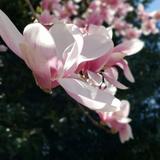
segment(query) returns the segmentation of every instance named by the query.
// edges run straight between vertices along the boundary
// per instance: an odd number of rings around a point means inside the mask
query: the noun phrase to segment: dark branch
[[[79,106],[80,110],[84,113],[87,118],[91,121],[93,125],[103,130],[107,133],[111,133],[111,131],[95,120],[89,113],[89,112],[84,109],[82,105],[79,104]]]

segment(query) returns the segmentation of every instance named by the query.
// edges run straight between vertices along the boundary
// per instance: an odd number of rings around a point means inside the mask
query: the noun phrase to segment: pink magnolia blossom
[[[124,29],[123,35],[126,39],[130,40],[133,39],[137,39],[141,36],[142,32],[141,30],[135,27],[131,27],[127,28],[125,31]]]
[[[54,5],[59,4],[60,0],[43,0],[42,2],[41,0],[41,5],[44,9],[49,10],[51,10],[53,6]]]
[[[137,10],[139,18],[142,20],[149,19],[147,18],[151,15],[149,13],[145,11],[143,4],[139,4]]]
[[[56,86],[60,84],[66,91],[70,96],[80,103],[93,110],[105,112],[106,111],[114,111],[118,110],[120,105],[120,101],[112,95],[112,87],[106,88],[105,90],[98,87],[89,83],[88,78],[80,73],[75,73],[77,66],[81,63],[88,61],[94,60],[102,56],[109,51],[113,44],[112,40],[105,35],[101,34],[93,33],[83,35],[79,28],[72,24],[65,24],[61,22],[55,23],[48,31],[44,26],[39,23],[32,23],[26,26],[22,35],[4,13],[0,10],[0,34],[2,38],[6,43],[10,49],[22,59],[31,70],[33,74],[38,85],[44,90],[50,90]]]
[[[139,21],[143,24],[139,28],[131,24],[126,21],[126,17],[128,13],[133,11],[133,6],[130,4],[125,0],[94,0],[90,2],[89,3],[84,1],[74,1],[68,0],[70,1],[64,1],[63,4],[58,0],[42,0],[41,5],[42,9],[47,10],[50,15],[44,14],[40,15],[40,23],[44,24],[44,20],[46,23],[46,18],[48,23],[52,18],[51,17],[68,22],[72,22],[80,27],[85,27],[90,25],[91,24],[97,25],[101,25],[105,23],[113,27],[115,30],[116,35],[120,35],[124,39],[132,39],[139,38],[143,34],[148,35],[152,33],[157,33],[158,31],[157,26],[156,28],[157,23],[160,19],[160,13],[155,11],[150,13],[145,11],[144,7],[142,4],[138,5],[137,10],[137,17],[135,17],[135,21]],[[83,4],[85,6],[87,6],[82,13],[80,11],[77,3]],[[88,3],[88,7],[86,4],[84,3]]]
[[[143,47],[143,42],[137,39],[133,39],[135,40],[126,41],[114,47],[112,45],[109,51],[105,54],[102,56],[94,60],[89,61],[81,63],[78,67],[77,71],[81,71],[80,70],[84,73],[88,72],[86,71],[91,71],[98,75],[100,74],[103,78],[104,80],[104,84],[102,85],[106,84],[106,87],[108,82],[119,88],[124,89],[128,88],[124,86],[124,85],[117,81],[118,77],[118,72],[116,68],[116,67],[120,67],[123,71],[125,76],[129,81],[134,82],[134,78],[130,70],[127,62],[124,58],[125,56],[129,56],[134,54],[141,50]],[[100,27],[90,25],[88,29],[88,34],[94,33],[99,34],[106,35],[108,39],[111,39],[112,37],[112,29],[110,28],[106,28],[102,26]]]
[[[130,105],[128,101],[124,100],[122,100],[121,103],[120,110],[115,112],[110,112],[106,113],[108,112],[102,113],[100,112],[98,113],[101,121],[101,123],[106,125],[110,128],[113,133],[117,133],[118,131],[121,143],[125,143],[123,142],[130,140],[128,139],[133,139],[132,129],[131,128],[129,124],[128,124],[131,120],[132,119],[128,118],[130,107]]]
[[[142,32],[144,35],[155,34],[159,32],[159,31],[156,25],[157,25],[157,21],[158,21],[160,17],[160,13],[155,11],[150,13],[145,11],[144,7],[141,3],[138,7],[138,15],[140,19],[142,24],[141,26]]]
[[[154,19],[149,19],[145,20],[142,24],[142,33],[143,31],[144,35],[148,35],[152,33],[155,34],[159,32],[158,28],[156,26],[156,20]]]
[[[50,25],[48,26],[53,25],[55,18],[54,16],[50,14],[48,10],[44,10],[39,17],[38,21],[42,23],[40,24],[43,24],[45,26]]]
[[[102,1],[106,3],[111,6],[113,7],[111,8],[116,8],[122,3],[124,3],[124,0],[104,0]]]

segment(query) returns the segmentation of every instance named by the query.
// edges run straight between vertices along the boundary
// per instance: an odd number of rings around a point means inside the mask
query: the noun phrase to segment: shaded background
[[[123,144],[120,143],[118,135],[113,135],[107,134],[102,130],[93,125],[79,108],[78,104],[67,95],[60,87],[53,90],[53,94],[48,94],[43,92],[36,86],[31,72],[26,66],[22,60],[15,55],[9,50],[5,53],[0,53],[0,160],[62,160],[66,159],[87,160],[105,160],[110,159],[115,160],[119,159],[128,160],[159,160],[160,158],[160,46],[160,34],[155,35],[151,35],[147,37],[143,36],[142,38],[145,42],[145,48],[138,54],[128,58],[132,72],[135,77],[136,83],[132,84],[129,83],[122,78],[122,80],[131,89],[124,91],[119,91],[117,95],[120,99],[128,99],[131,103],[132,108],[130,116],[133,120],[131,123],[135,139]],[[21,32],[22,32],[25,25],[31,22],[31,14],[24,0],[0,0],[0,7],[10,18]],[[130,3],[136,6],[139,0],[130,0]],[[39,0],[32,0],[32,2],[35,7],[39,4]],[[133,15],[129,15],[128,20],[134,22]],[[150,1],[144,0],[144,4],[148,6]],[[98,118],[95,114],[91,112],[92,116],[98,120]],[[116,44],[116,37],[114,41]]]

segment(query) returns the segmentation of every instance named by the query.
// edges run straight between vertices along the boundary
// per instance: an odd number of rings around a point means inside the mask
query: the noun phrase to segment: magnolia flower
[[[88,82],[88,78],[85,77],[80,73],[75,74],[75,70],[77,69],[77,66],[84,62],[94,60],[102,56],[112,48],[113,44],[112,39],[109,39],[107,35],[98,34],[98,27],[97,32],[83,35],[77,26],[70,24],[66,24],[59,22],[56,23],[48,30],[43,26],[39,23],[33,23],[26,26],[22,35],[4,13],[0,10],[0,34],[2,38],[13,52],[22,59],[31,70],[33,74],[38,85],[44,90],[50,90],[59,84],[65,89],[67,93],[77,101],[82,104],[93,110],[102,111],[102,112],[109,111],[113,111],[118,110],[120,105],[120,101],[112,95],[110,88],[103,90],[96,86],[92,85]]]
[[[142,27],[141,25],[142,28],[142,32],[145,34],[143,35],[148,35],[152,33],[155,34],[159,32],[159,31],[156,25],[157,21],[154,19],[148,19],[144,21],[143,20]]]
[[[98,113],[102,124],[106,124],[110,129],[111,127],[111,131],[114,133],[118,133],[117,132],[119,133],[120,140],[123,144],[126,141],[130,140],[128,139],[133,139],[132,129],[131,128],[129,124],[128,124],[131,120],[132,119],[128,118],[129,111],[130,109],[130,105],[128,101],[124,100],[122,100],[121,103],[120,110],[116,112],[112,112],[108,113],[107,112],[103,113],[100,112]]]
[[[50,13],[48,10],[44,10],[41,14],[41,16],[40,14],[38,19],[41,24],[46,25],[53,25],[53,23],[55,19],[56,18],[52,15]]]
[[[104,79],[104,83],[108,82],[119,88],[124,89],[128,88],[116,80],[118,79],[118,73],[116,68],[115,67],[115,66],[120,67],[123,71],[125,76],[129,81],[134,82],[134,78],[130,70],[127,62],[124,58],[125,56],[129,56],[134,54],[141,50],[143,47],[143,42],[137,39],[133,39],[135,40],[128,40],[114,47],[113,48],[113,44],[110,48],[109,52],[107,52],[102,56],[94,60],[90,61],[84,62],[80,65],[79,66],[77,70],[83,70],[83,72],[90,71],[97,73],[95,74],[100,74],[103,78]],[[97,27],[97,26],[90,25],[89,29],[88,30],[89,33],[95,33],[98,35],[100,34],[108,36],[109,39],[113,38],[112,37],[112,30],[111,28],[105,29],[106,28],[102,26]]]
[[[41,2],[41,6],[45,9],[49,9],[49,10],[53,8],[53,5],[55,5],[59,4],[60,0],[42,0]]]

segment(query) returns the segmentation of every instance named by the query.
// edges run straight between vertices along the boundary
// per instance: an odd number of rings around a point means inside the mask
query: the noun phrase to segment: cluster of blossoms
[[[66,23],[56,20],[53,25],[47,26],[47,27],[37,22],[27,25],[24,30],[22,35],[6,15],[0,10],[0,36],[11,50],[25,62],[32,72],[38,86],[45,91],[50,91],[57,86],[61,85],[68,94],[79,103],[98,113],[101,119],[101,121],[115,132],[119,132],[121,143],[129,139],[129,138],[133,138],[131,128],[129,125],[130,119],[127,118],[129,111],[129,103],[125,100],[120,101],[115,95],[118,88],[122,89],[126,89],[127,87],[118,81],[118,68],[122,69],[125,77],[130,81],[134,83],[134,79],[129,68],[128,63],[124,58],[134,54],[141,50],[143,46],[143,42],[137,39],[128,40],[116,46],[114,46],[112,39],[112,28],[106,28],[102,26],[90,25],[86,28],[81,28],[74,24],[70,23]]]
[[[97,0],[89,1],[83,0],[85,1],[77,0],[72,1],[70,0],[65,1],[55,0],[42,0],[41,3],[42,12],[39,16],[39,20],[42,24],[47,25],[53,24],[56,19],[62,20],[66,22],[71,22],[75,24],[80,27],[86,27],[90,25],[90,24],[99,25],[103,25],[103,24],[111,26],[115,29],[115,34],[119,35],[125,39],[129,39],[138,38],[143,34],[147,35],[153,33],[153,34],[158,32],[158,30],[156,26],[158,21],[160,20],[160,13],[159,11],[151,13],[146,12],[144,9],[143,5],[141,4],[137,7],[136,12],[137,16],[135,17],[135,21],[141,23],[139,24],[143,24],[139,27],[138,27],[126,21],[129,12],[135,12],[135,11],[131,5],[124,0]]]
[[[158,28],[156,26],[158,20],[159,22],[160,18],[160,12],[153,12],[149,13],[145,12],[144,7],[141,3],[138,7],[138,16],[141,21],[141,25],[142,31],[144,35],[155,34],[159,32]]]

